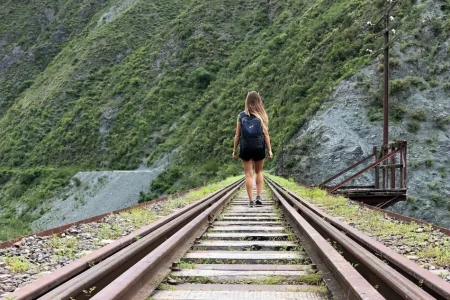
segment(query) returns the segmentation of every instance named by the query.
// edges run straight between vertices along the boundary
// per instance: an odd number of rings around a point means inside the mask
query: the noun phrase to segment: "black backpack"
[[[246,112],[241,112],[241,128],[240,145],[241,149],[250,150],[259,149],[263,149],[265,145],[264,136],[261,120],[255,116],[251,115],[249,116],[244,113]]]

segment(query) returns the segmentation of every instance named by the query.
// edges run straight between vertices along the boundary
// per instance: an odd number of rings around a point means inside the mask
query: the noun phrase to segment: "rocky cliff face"
[[[432,3],[428,2],[417,19],[417,27],[411,34],[403,33],[401,38],[393,45],[391,62],[390,141],[401,140],[408,140],[408,201],[396,204],[392,209],[400,213],[442,225],[450,228],[450,183],[448,179],[450,171],[450,125],[450,40],[447,35],[441,36],[438,24],[447,18],[441,2],[437,1]],[[290,142],[285,155],[286,172],[303,184],[318,184],[327,178],[372,152],[372,146],[382,144],[382,77],[381,58],[376,58],[370,66],[364,68],[354,76],[338,84],[331,96]],[[370,173],[357,179],[354,183],[361,184],[374,183]]]

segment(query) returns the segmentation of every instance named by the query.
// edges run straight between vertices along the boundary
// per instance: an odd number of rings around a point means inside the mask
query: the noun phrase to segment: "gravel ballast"
[[[47,275],[79,258],[83,257],[91,252],[111,243],[115,240],[130,233],[139,228],[153,222],[158,218],[157,213],[160,209],[161,203],[155,203],[143,208],[138,208],[126,213],[109,215],[98,222],[73,226],[60,235],[40,237],[36,236],[27,237],[16,243],[12,247],[0,249],[0,297],[3,297],[21,287],[43,276]]]
[[[302,187],[293,182],[279,177],[273,176],[272,178],[280,184],[330,215],[338,218],[343,222],[355,228],[416,263],[420,266],[439,276],[450,283],[450,236],[446,235],[442,232],[433,228],[432,224],[426,225],[414,223],[410,223],[392,218],[380,212],[351,203],[346,198],[333,196],[322,190]]]
[[[57,269],[67,265],[74,261],[135,231],[185,206],[201,199],[207,195],[239,179],[237,176],[218,183],[212,184],[201,189],[192,191],[185,195],[177,198],[170,198],[166,201],[153,203],[121,213],[108,215],[98,222],[73,226],[60,235],[48,236],[43,237],[35,236],[26,237],[8,248],[0,249],[0,297],[4,297],[18,288],[22,287],[43,276],[50,274]]]

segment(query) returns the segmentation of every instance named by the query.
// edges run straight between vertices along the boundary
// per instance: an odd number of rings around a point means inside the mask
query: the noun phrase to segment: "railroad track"
[[[155,222],[133,243],[123,245],[97,261],[87,262],[71,273],[56,271],[53,277],[37,281],[11,295],[15,300],[28,299],[86,299],[145,299],[163,300],[180,299],[309,299],[401,299],[450,299],[450,284],[347,225],[322,212],[270,180],[265,180],[270,191],[264,195],[264,206],[248,208],[241,180],[199,201]]]
[[[329,295],[326,287],[322,282],[322,277],[310,260],[308,256],[282,216],[274,201],[269,194],[263,193],[263,206],[257,207],[248,207],[248,200],[245,189],[243,189],[218,218],[184,256],[179,264],[174,266],[170,275],[170,281],[174,280],[180,284],[170,286],[164,283],[152,294],[151,299],[158,300],[189,299],[305,299],[328,299]]]

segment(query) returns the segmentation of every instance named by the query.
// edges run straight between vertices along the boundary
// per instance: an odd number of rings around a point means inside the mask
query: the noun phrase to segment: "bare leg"
[[[262,170],[263,172],[264,159],[259,161],[254,162],[256,177],[256,182],[257,196],[260,196],[262,192],[263,184],[263,175]]]
[[[245,180],[246,188],[248,195],[250,201],[253,201],[253,162],[252,160],[246,161],[242,160],[243,165],[245,173],[246,178]]]

